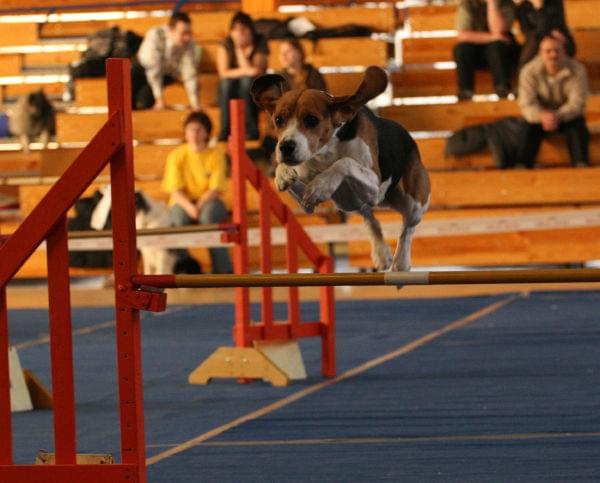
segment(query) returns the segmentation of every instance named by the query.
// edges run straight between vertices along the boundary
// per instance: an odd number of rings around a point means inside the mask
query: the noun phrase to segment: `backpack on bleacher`
[[[88,48],[82,55],[81,61],[76,65],[71,68],[71,74],[73,78],[79,78],[102,77],[105,75],[105,60],[110,57],[127,58],[133,58],[142,42],[143,38],[134,32],[130,31],[122,31],[118,26],[101,30],[94,33],[88,37]]]

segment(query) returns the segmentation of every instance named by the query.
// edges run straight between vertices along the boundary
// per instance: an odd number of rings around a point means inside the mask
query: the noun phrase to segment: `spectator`
[[[134,67],[132,84],[135,96],[135,106],[142,109],[153,107],[157,109],[165,109],[165,102],[163,92],[163,88],[179,79],[183,82],[191,108],[195,110],[199,109],[197,63],[198,65],[197,47],[193,40],[190,17],[186,13],[179,12],[172,15],[168,24],[150,29],[146,34],[138,52],[137,57],[139,64]],[[144,69],[147,81],[138,87],[140,75]]]
[[[572,164],[577,166],[589,164],[589,133],[584,119],[586,103],[589,92],[587,74],[584,65],[567,56],[562,42],[551,35],[547,35],[541,40],[538,56],[523,67],[519,77],[519,105],[526,122],[523,144],[518,157],[519,163],[529,168],[533,167],[541,141],[548,133],[561,132],[565,134]]]
[[[519,22],[521,30],[525,37],[525,40],[520,54],[519,63],[519,69],[537,55],[541,38],[547,33],[551,33],[564,43],[565,51],[570,57],[574,57],[575,51],[576,50],[574,40],[567,26],[565,17],[563,0],[526,0],[517,5],[516,16]]]
[[[294,38],[287,38],[281,42],[279,50],[279,57],[282,68],[278,73],[284,77],[291,89],[308,88],[326,91],[327,87],[324,79],[317,69],[310,64],[305,62],[305,52],[300,42]]]
[[[510,33],[510,29],[514,16],[514,6],[511,0],[461,0],[457,12],[458,43],[454,48],[454,57],[457,65],[458,87],[458,94],[459,100],[470,100],[474,94],[474,82],[475,70],[485,68],[491,71],[496,94],[500,97],[506,97],[510,92],[511,67],[517,60],[518,47]]]
[[[258,139],[258,109],[251,98],[250,89],[255,77],[265,72],[268,60],[268,47],[264,37],[256,33],[253,22],[250,16],[242,12],[237,12],[232,19],[230,27],[230,34],[219,47],[217,55],[217,68],[220,79],[219,88],[219,103],[221,114],[221,125],[218,140],[223,141],[227,140],[230,126],[229,117],[229,100],[236,98],[244,99],[246,110],[246,133],[248,139]]]
[[[162,186],[163,191],[170,193],[171,221],[174,226],[188,225],[197,223],[204,224],[220,223],[227,219],[227,209],[219,197],[224,188],[226,172],[226,158],[220,150],[206,147],[213,127],[206,113],[200,111],[189,114],[184,123],[184,135],[186,143],[170,153],[167,159]],[[210,248],[210,253],[214,273],[231,273],[233,268],[226,248]],[[185,258],[187,253],[179,253],[179,258]]]

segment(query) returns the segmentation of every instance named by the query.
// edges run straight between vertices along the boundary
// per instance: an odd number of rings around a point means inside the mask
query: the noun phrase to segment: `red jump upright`
[[[239,224],[239,238],[234,248],[234,266],[236,274],[247,274],[249,270],[248,221],[247,216],[246,185],[248,181],[258,193],[260,201],[259,221],[260,235],[260,269],[262,273],[272,273],[271,255],[271,218],[273,214],[286,229],[286,256],[288,273],[298,272],[298,250],[302,250],[317,270],[321,273],[333,273],[333,257],[324,255],[302,227],[293,213],[272,188],[267,178],[256,167],[250,159],[245,149],[245,122],[244,103],[240,100],[234,100],[230,102],[231,122],[231,131],[229,145],[232,167],[234,223]],[[249,292],[249,288],[236,288],[236,317],[234,329],[234,339],[238,347],[250,347],[253,341],[278,340],[287,340],[305,337],[322,337],[322,375],[329,377],[334,376],[336,372],[335,359],[335,305],[333,287],[321,287],[319,321],[300,321],[299,287],[290,287],[288,297],[288,320],[274,322],[272,288],[263,286],[261,296],[261,322],[255,323],[251,322]]]
[[[129,482],[146,482],[139,310],[164,310],[166,303],[165,294],[132,289],[131,278],[136,275],[136,257],[131,112],[130,61],[125,59],[108,59],[107,64],[109,111],[108,120],[83,151],[50,190],[39,204],[0,248],[0,399],[0,482],[9,483],[60,481],[64,483]],[[121,207],[113,212],[113,260],[115,276],[116,320],[121,446],[121,462],[117,464],[76,464],[76,432],[69,283],[66,215],[69,209],[109,162],[111,167],[112,202]],[[54,431],[56,464],[40,465],[15,465],[13,459],[8,362],[8,321],[6,305],[6,285],[43,240],[47,245],[51,366],[54,407]]]

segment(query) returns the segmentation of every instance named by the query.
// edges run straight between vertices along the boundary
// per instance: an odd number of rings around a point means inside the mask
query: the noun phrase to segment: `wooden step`
[[[301,15],[307,18],[319,26],[325,28],[348,24],[359,24],[368,26],[376,32],[391,32],[397,27],[397,11],[392,5],[380,7],[335,7],[304,11]],[[42,38],[84,37],[95,31],[117,26],[124,30],[131,30],[142,36],[151,28],[165,24],[168,18],[163,17],[146,17],[142,18],[99,21],[49,22],[41,25],[40,34]],[[222,40],[228,35],[231,19],[235,12],[227,9],[217,11],[190,12],[194,37],[197,42],[218,42]],[[259,19],[264,18],[284,20],[298,15],[296,14],[276,12],[255,13],[252,18]]]
[[[457,77],[455,69],[436,69],[432,67],[416,67],[408,65],[403,68],[392,72],[390,76],[394,97],[442,96],[449,95],[457,95]],[[477,94],[490,94],[494,93],[492,77],[490,71],[480,71],[475,73],[475,90]],[[587,71],[591,93],[600,93],[600,62],[589,61],[583,62]],[[512,84],[517,87],[518,81],[516,76]]]
[[[412,32],[421,31],[452,30],[456,28],[456,5],[428,5],[426,6],[410,6],[405,11]],[[568,0],[564,2],[565,14],[567,20],[567,24],[571,30],[588,29],[599,28],[599,22],[596,16],[591,14],[591,12],[597,12],[600,8],[600,0]],[[514,22],[513,28],[518,28],[518,22]]]
[[[486,266],[583,263],[587,261],[600,259],[600,245],[596,242],[600,234],[600,227],[583,227],[562,229],[521,231],[489,234],[419,237],[418,232],[413,241],[412,257],[413,267],[424,266]],[[426,214],[425,220],[454,219],[463,219],[496,216],[509,217],[524,214],[537,214],[547,212],[545,208],[516,209],[455,210],[433,211]],[[353,241],[348,243],[348,254],[351,265],[358,267],[371,268],[370,251],[370,243],[366,241]],[[378,219],[382,222],[397,222],[399,230],[401,226],[401,218],[399,214],[389,211],[377,212]],[[396,240],[391,238],[388,242],[391,250],[395,250]],[[362,222],[361,218],[352,216],[348,221],[352,223]],[[563,209],[576,209],[576,207],[566,207]],[[558,209],[552,208],[553,213]]]
[[[505,99],[500,101],[478,102],[460,102],[449,104],[406,105],[382,107],[379,111],[380,116],[391,119],[401,124],[410,131],[455,131],[466,126],[493,121],[506,116],[521,116],[517,102]],[[586,117],[590,125],[597,125],[600,121],[600,94],[588,97]]]
[[[457,41],[455,36],[450,37],[413,37],[402,39],[402,58],[404,64],[427,64],[438,62],[453,61],[453,48]],[[577,47],[576,58],[581,61],[600,61],[600,28],[593,30],[584,30],[572,32]]]
[[[466,170],[471,169],[491,169],[496,168],[493,157],[487,148],[481,152],[467,155],[444,157],[444,150],[448,138],[428,138],[417,140],[422,160],[430,171]],[[570,159],[564,136],[557,135],[545,139],[541,145],[537,160],[543,167],[553,167],[560,166],[565,167],[570,165]],[[592,165],[600,165],[600,134],[596,133],[590,137],[590,159]]]

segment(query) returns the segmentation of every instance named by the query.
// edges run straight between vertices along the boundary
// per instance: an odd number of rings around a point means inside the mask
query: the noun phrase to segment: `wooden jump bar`
[[[314,274],[270,274],[236,275],[138,275],[131,278],[135,286],[148,286],[160,288],[208,288],[231,287],[279,287],[302,286],[328,286],[435,285],[494,284],[545,283],[600,282],[600,269],[544,269],[542,270],[496,270],[462,271],[404,272],[348,273]]]

